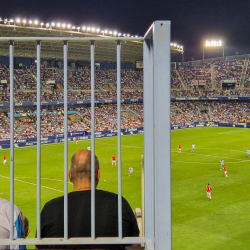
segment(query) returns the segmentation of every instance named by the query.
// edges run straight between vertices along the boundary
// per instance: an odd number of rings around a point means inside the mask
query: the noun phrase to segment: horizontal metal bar
[[[104,238],[106,237],[101,237],[99,238],[94,238],[96,239],[88,238],[71,238],[67,240],[63,238],[43,238],[39,240],[35,238],[31,238],[21,239],[21,238],[14,240],[4,239],[0,239],[0,245],[67,245],[74,244],[72,245],[82,244],[86,244],[90,245],[97,244],[142,244],[146,243],[146,241],[144,237],[125,237],[122,239],[117,238],[119,237],[112,237]]]
[[[85,42],[93,40],[94,41],[115,41],[119,40],[124,41],[138,42],[142,42],[144,38],[142,37],[133,38],[131,37],[0,37],[0,41],[7,41],[11,40],[18,41],[38,41],[36,40],[45,41],[66,41]]]

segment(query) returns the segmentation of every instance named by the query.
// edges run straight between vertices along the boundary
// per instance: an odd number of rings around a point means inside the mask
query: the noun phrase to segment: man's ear
[[[71,172],[69,168],[68,170],[68,174],[70,182],[74,182],[72,180]]]
[[[25,237],[26,236],[27,237],[30,233],[30,229],[27,229]]]
[[[98,171],[96,175],[96,183],[98,184],[100,178],[101,170],[102,169],[98,169]]]

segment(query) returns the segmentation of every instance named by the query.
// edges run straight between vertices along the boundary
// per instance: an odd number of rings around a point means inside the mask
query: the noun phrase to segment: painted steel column
[[[95,71],[94,50],[94,43],[95,43],[92,39],[91,44],[91,238],[95,240],[95,190],[96,186],[95,179]]]
[[[118,233],[119,239],[122,239],[123,235],[122,228],[122,179],[121,160],[121,64],[120,45],[120,40],[118,40],[117,43],[117,140],[118,160]]]
[[[171,59],[170,44],[170,31],[171,21],[155,21],[153,29],[153,38],[154,60],[154,77],[153,75],[154,83],[154,129],[155,145],[154,149],[155,185],[155,249],[159,250],[163,249],[167,250],[171,250],[172,244],[172,232],[171,209],[171,116],[170,112],[171,108],[171,100],[170,96],[171,92],[170,75],[170,63]]]
[[[40,142],[41,134],[41,119],[40,115],[41,109],[41,74],[40,76],[41,70],[41,41],[37,41],[37,239],[41,239],[41,219],[40,215],[41,205],[41,140]]]
[[[10,212],[10,240],[14,240],[14,64],[13,51],[14,41],[12,40],[10,41],[9,52],[9,57],[10,63],[9,67],[10,73],[10,207],[11,205]]]
[[[63,51],[64,57],[64,239],[68,240],[68,94],[67,83],[68,79],[67,74],[67,41],[64,41]]]
[[[153,248],[154,242],[154,193],[154,143],[155,145],[153,130],[154,130],[153,115],[154,104],[153,99],[154,90],[153,85],[153,40],[151,35],[150,37],[144,40],[143,55],[143,59],[144,93],[143,102],[144,100],[144,184],[145,182],[144,191],[145,189],[144,205],[145,209],[144,214],[144,220],[145,222],[144,227],[145,237],[147,241],[145,246],[147,250],[148,249]]]

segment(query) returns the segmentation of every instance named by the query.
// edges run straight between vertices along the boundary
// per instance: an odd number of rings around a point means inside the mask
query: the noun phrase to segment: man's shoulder
[[[55,198],[47,202],[44,206],[45,207],[55,206],[56,205],[64,202],[64,196],[60,196],[60,197]]]

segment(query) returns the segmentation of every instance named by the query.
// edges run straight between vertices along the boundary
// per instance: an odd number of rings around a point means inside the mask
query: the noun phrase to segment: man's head
[[[87,150],[81,150],[77,152],[72,156],[70,164],[70,168],[68,172],[70,181],[73,182],[74,186],[77,184],[82,183],[86,184],[91,182],[91,151]],[[95,172],[96,186],[98,183],[100,175],[99,162],[98,158],[95,155]]]

